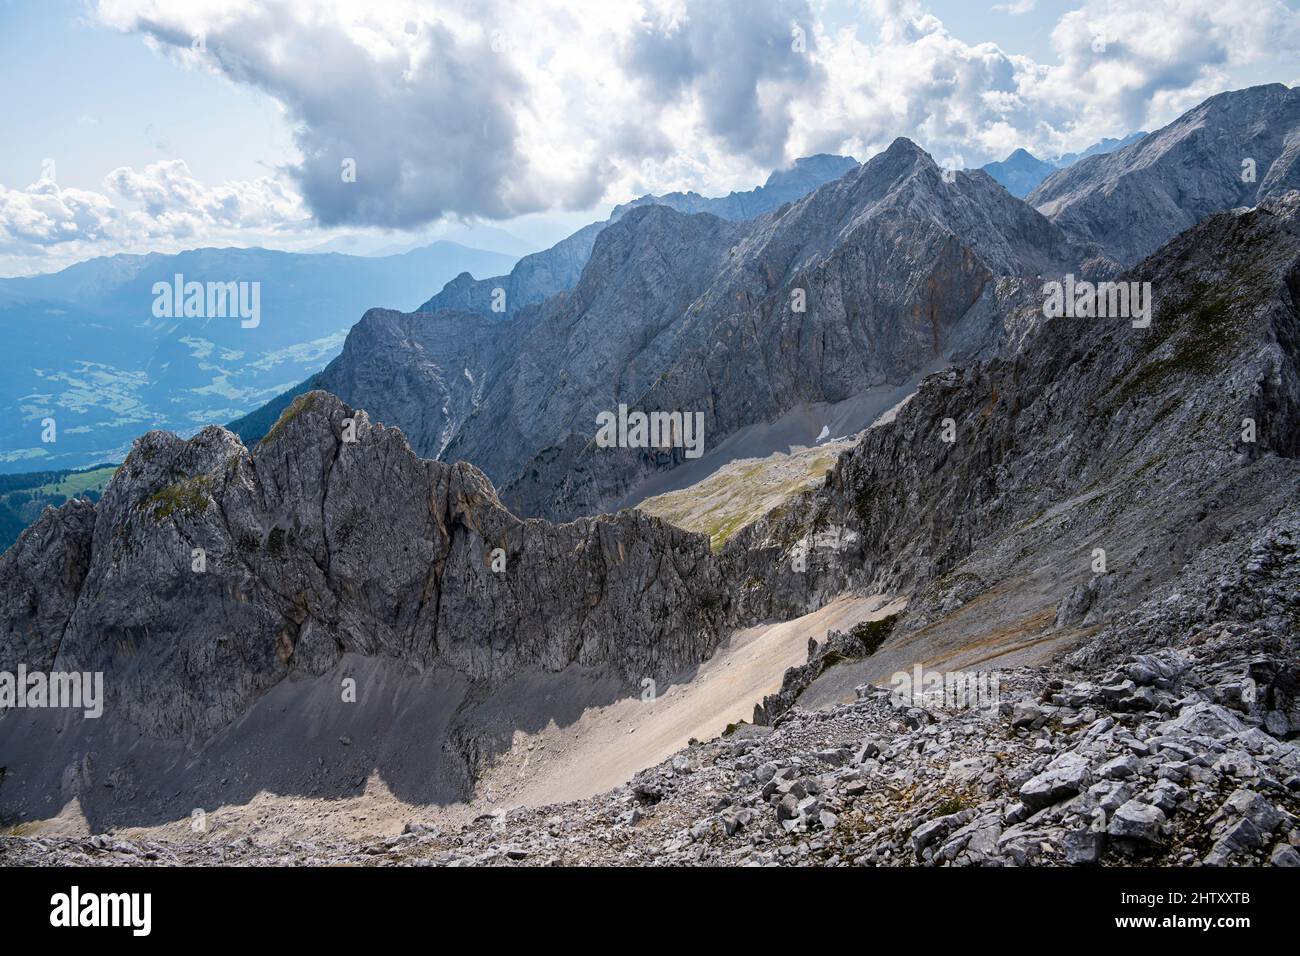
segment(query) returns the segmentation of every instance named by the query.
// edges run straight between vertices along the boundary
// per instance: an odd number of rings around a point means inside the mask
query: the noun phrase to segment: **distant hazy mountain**
[[[463,226],[443,227],[414,242],[391,242],[373,253],[379,255],[396,255],[418,248],[423,245],[438,241],[450,241],[469,247],[518,258],[539,251],[540,245],[500,228],[481,224]]]
[[[764,185],[745,192],[733,192],[724,197],[708,198],[694,192],[644,196],[614,208],[608,221],[588,225],[551,248],[522,258],[510,275],[477,280],[468,275],[457,276],[448,286],[421,306],[421,313],[447,308],[478,312],[499,318],[509,317],[525,305],[538,304],[554,293],[572,288],[577,283],[599,233],[610,223],[617,221],[633,208],[649,204],[664,205],[685,213],[706,212],[731,221],[756,217],[802,197],[827,182],[835,180],[859,164],[850,157],[821,154],[796,160],[790,168],[772,172]],[[502,289],[504,310],[492,310],[494,292]]]
[[[0,473],[79,467],[106,460],[120,460],[135,437],[151,428],[166,428],[189,434],[206,424],[223,423],[255,407],[324,366],[341,348],[348,329],[365,309],[384,304],[409,308],[450,277],[466,270],[491,275],[513,265],[513,258],[444,241],[399,256],[368,258],[331,254],[300,254],[258,249],[199,249],[176,254],[120,255],[89,260],[53,274],[0,280],[0,318],[9,344],[0,358]],[[259,282],[260,322],[244,328],[239,318],[167,318],[154,315],[154,283],[172,283],[178,274],[188,282]],[[46,419],[54,419],[53,442],[47,441]]]
[[[1115,152],[1089,157],[1050,176],[1028,198],[1029,202],[1062,227],[1078,242],[1091,243],[1123,264],[1133,263],[1215,211],[1242,206],[1250,207],[1300,185],[1300,90],[1272,84],[1215,95],[1166,126]]]
[[[474,249],[497,253],[517,258],[537,251],[537,246],[505,230],[490,226],[477,224],[468,226],[441,227],[421,235],[410,235],[404,238],[358,234],[344,234],[306,249],[296,251],[314,254],[333,252],[356,256],[379,257],[403,254],[439,242],[454,243]]]
[[[762,186],[745,192],[733,192],[724,197],[708,198],[694,192],[676,192],[663,195],[646,195],[614,208],[611,219],[619,218],[633,207],[650,204],[667,205],[681,212],[692,213],[710,213],[724,219],[737,220],[753,218],[777,208],[782,204],[800,199],[824,183],[837,179],[859,164],[851,157],[827,154],[798,158],[790,168],[774,171]]]
[[[1016,197],[1023,198],[1058,167],[1051,163],[1039,159],[1023,149],[1017,149],[1004,160],[987,164],[981,168]]]
[[[596,238],[608,222],[589,224],[550,248],[521,258],[509,274],[477,279],[467,270],[447,283],[439,293],[424,303],[417,311],[430,312],[442,309],[457,309],[474,312],[496,318],[508,318],[524,306],[539,303],[554,293],[571,288],[575,285],[589,257]],[[493,309],[494,300],[500,302],[501,308]]]
[[[1079,153],[1069,153],[1051,161],[1039,159],[1024,149],[1017,149],[1003,161],[986,164],[981,168],[1014,195],[1023,198],[1035,189],[1047,176],[1088,156],[1103,154],[1119,149],[1145,136],[1146,132],[1135,132],[1121,139],[1109,138],[1101,140]]]
[[[1082,151],[1078,153],[1067,153],[1057,158],[1054,163],[1057,168],[1065,168],[1089,156],[1106,154],[1123,148],[1139,140],[1147,135],[1147,131],[1136,131],[1122,138],[1105,138]]]

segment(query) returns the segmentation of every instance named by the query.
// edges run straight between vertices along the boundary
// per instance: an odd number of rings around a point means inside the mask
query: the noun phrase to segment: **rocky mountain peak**
[[[1215,95],[1171,123],[1112,153],[1089,157],[1046,178],[1026,200],[1062,227],[1075,242],[1102,252],[1130,265],[1215,211],[1252,205],[1300,186],[1300,91],[1278,83]]]
[[[78,501],[48,512],[0,562],[7,627],[22,619],[25,638],[4,643],[6,658],[106,672],[113,713],[153,737],[207,736],[241,714],[270,687],[291,673],[318,674],[349,652],[386,656],[412,667],[448,667],[474,681],[499,682],[524,666],[560,668],[579,659],[633,675],[663,675],[699,659],[717,643],[722,605],[707,541],[633,512],[558,527],[518,520],[503,507],[487,478],[470,464],[426,461],[413,454],[404,436],[326,392],[313,391],[296,398],[265,438],[250,452],[227,430],[211,426],[187,441],[162,431],[143,435],[94,507]],[[57,546],[64,585],[35,615],[21,610],[34,568]],[[613,620],[634,617],[633,606],[645,614],[631,632]]]

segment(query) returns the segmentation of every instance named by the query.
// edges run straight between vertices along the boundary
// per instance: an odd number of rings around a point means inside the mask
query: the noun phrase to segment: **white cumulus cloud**
[[[50,176],[19,190],[0,185],[0,254],[7,262],[25,258],[54,268],[90,255],[129,250],[172,249],[209,243],[221,237],[237,241],[247,229],[264,232],[307,227],[312,222],[300,196],[271,177],[209,185],[196,180],[182,160],[153,162],[140,170],[129,167],[116,168],[104,178],[101,191],[61,186]]]
[[[1219,0],[1079,0],[1052,28],[1050,62],[952,34],[921,0],[753,0],[744,4],[691,0],[390,0],[190,0],[99,0],[94,10],[102,24],[137,35],[178,62],[264,92],[282,107],[298,156],[275,177],[213,186],[197,183],[180,161],[110,172],[102,194],[41,185],[0,192],[0,229],[10,242],[47,244],[116,236],[203,236],[219,230],[276,229],[309,216],[317,226],[413,228],[448,216],[498,220],[549,210],[585,210],[645,192],[688,188],[714,194],[754,185],[774,167],[819,150],[867,157],[899,135],[913,138],[941,161],[976,166],[1023,146],[1044,158],[1083,148],[1101,138],[1161,125],[1209,94],[1228,88],[1245,67],[1300,54],[1300,14],[1279,0],[1230,5]],[[1009,0],[1008,12],[1028,12],[1030,0]]]

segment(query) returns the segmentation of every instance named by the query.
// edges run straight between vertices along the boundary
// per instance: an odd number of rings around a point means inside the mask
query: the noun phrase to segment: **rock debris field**
[[[326,864],[419,866],[710,865],[953,866],[974,865],[1300,865],[1300,747],[1270,734],[1285,717],[1262,702],[1279,667],[1265,634],[1243,630],[1201,635],[1194,646],[1133,656],[1089,681],[1052,669],[1023,669],[1002,674],[1002,703],[984,710],[919,706],[872,685],[860,686],[856,702],[812,713],[794,707],[773,728],[742,724],[712,741],[697,742],[605,794],[579,802],[487,814],[462,827],[444,829],[412,819],[398,835],[366,842],[259,842],[248,836],[187,842],[131,841],[113,837],[0,837],[0,861],[7,865],[275,865]]]

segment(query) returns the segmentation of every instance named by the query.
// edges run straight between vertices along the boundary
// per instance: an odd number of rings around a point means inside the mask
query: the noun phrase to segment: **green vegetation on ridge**
[[[8,549],[47,506],[59,507],[71,498],[84,497],[92,501],[97,501],[118,466],[113,464],[101,464],[84,469],[47,471],[21,474],[0,475],[0,552]]]

